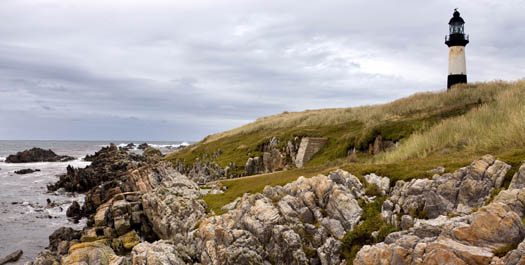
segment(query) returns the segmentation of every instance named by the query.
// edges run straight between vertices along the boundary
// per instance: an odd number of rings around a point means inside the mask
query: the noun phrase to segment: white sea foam
[[[154,148],[159,149],[176,149],[182,147],[188,146],[191,145],[187,142],[183,142],[179,144],[154,144],[148,143],[148,145]],[[132,142],[130,143],[121,143],[116,146],[119,147],[126,147],[130,144],[133,144],[133,148],[132,146],[131,150],[138,150],[138,147],[140,144]]]
[[[7,157],[1,157],[0,155],[0,162],[4,162],[6,158]]]

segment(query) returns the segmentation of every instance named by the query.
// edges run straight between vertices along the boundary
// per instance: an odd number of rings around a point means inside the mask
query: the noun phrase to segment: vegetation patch
[[[362,206],[363,210],[363,213],[361,217],[361,223],[352,230],[347,233],[342,240],[343,244],[343,254],[348,264],[353,264],[353,261],[357,253],[363,245],[372,244],[384,241],[385,237],[389,234],[398,230],[385,222],[381,216],[381,207],[386,197],[379,197],[374,201]],[[378,231],[376,238],[372,237],[372,232]]]

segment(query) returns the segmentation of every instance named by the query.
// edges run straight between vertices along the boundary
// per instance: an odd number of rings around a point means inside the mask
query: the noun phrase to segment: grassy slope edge
[[[373,172],[380,175],[389,176],[394,180],[421,177],[429,177],[428,170],[440,166],[445,166],[450,172],[471,162],[475,157],[488,153],[513,159],[521,157],[520,152],[508,152],[525,147],[525,98],[525,80],[514,82],[495,82],[460,85],[449,91],[420,93],[387,104],[349,108],[314,110],[291,113],[284,113],[258,119],[254,122],[232,130],[212,135],[184,150],[167,156],[167,160],[173,161],[182,160],[189,164],[206,153],[209,157],[219,149],[223,152],[214,160],[224,167],[233,161],[242,167],[249,156],[260,155],[262,144],[274,136],[284,140],[297,136],[321,136],[329,138],[329,144],[303,168],[255,176],[245,179],[236,179],[220,181],[229,188],[225,194],[205,196],[205,200],[217,214],[222,212],[219,208],[247,192],[251,193],[260,192],[267,185],[283,185],[294,180],[300,176],[311,176],[338,168],[344,169],[358,176]],[[350,163],[346,157],[347,150],[354,147],[364,149],[380,133],[385,139],[400,140],[399,146],[393,150],[374,157],[362,154],[356,162]]]

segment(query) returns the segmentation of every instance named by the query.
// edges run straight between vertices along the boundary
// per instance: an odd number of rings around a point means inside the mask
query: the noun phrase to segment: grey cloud
[[[27,0],[0,1],[0,15],[4,22],[0,26],[0,123],[0,139],[28,138],[35,139],[134,139],[197,140],[208,134],[235,127],[261,116],[288,111],[382,103],[417,92],[443,89],[446,83],[447,49],[443,42],[452,9],[458,7],[467,21],[466,28],[472,40],[467,49],[469,80],[515,79],[523,77],[525,19],[522,15],[525,9],[520,0],[504,1],[395,1],[251,1],[231,0],[207,2],[185,1],[113,1],[80,1],[70,4],[59,1],[36,2]]]

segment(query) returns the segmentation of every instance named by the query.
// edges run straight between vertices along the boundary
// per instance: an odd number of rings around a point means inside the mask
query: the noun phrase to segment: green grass
[[[237,165],[237,174],[242,173],[244,165],[249,157],[262,156],[264,144],[268,143],[272,137],[277,137],[280,141],[282,149],[287,142],[295,137],[323,137],[328,138],[328,144],[307,163],[311,166],[322,166],[335,160],[345,158],[354,147],[364,152],[379,134],[386,140],[398,141],[407,138],[415,132],[421,132],[444,119],[464,114],[475,107],[477,103],[473,103],[468,105],[454,106],[421,118],[404,117],[400,120],[388,120],[373,127],[367,127],[361,122],[355,120],[337,124],[318,126],[305,126],[282,129],[269,129],[248,132],[220,138],[218,140],[202,142],[183,150],[168,155],[166,159],[172,162],[183,161],[187,165],[194,163],[197,158],[201,160],[210,161],[213,155],[220,150],[221,154],[213,160],[222,167],[226,167],[232,162]]]
[[[328,168],[322,167],[309,167],[306,168],[283,171],[267,174],[254,176],[244,179],[234,179],[219,181],[222,185],[227,187],[227,190],[222,194],[209,194],[203,197],[209,208],[215,212],[215,214],[221,214],[225,212],[221,208],[227,204],[234,201],[237,197],[241,197],[243,194],[248,193],[254,194],[262,191],[266,185],[275,186],[280,185],[282,186],[297,179],[300,176],[310,177],[329,171]]]
[[[525,108],[519,108],[521,101],[525,96],[525,80],[512,83],[497,82],[459,86],[449,92],[420,93],[388,104],[350,108],[311,110],[302,112],[284,113],[259,119],[247,125],[228,131],[209,136],[188,148],[168,155],[166,159],[173,162],[182,161],[189,166],[197,159],[206,160],[213,160],[225,168],[232,162],[238,166],[233,173],[240,174],[248,158],[262,155],[263,147],[273,137],[280,139],[281,147],[289,140],[297,136],[326,137],[329,144],[308,163],[314,166],[320,166],[345,157],[354,148],[364,152],[379,134],[384,140],[401,141],[400,147],[380,157],[385,162],[396,162],[411,158],[423,157],[436,152],[457,151],[455,147],[470,146],[469,151],[479,151],[482,147],[494,147],[503,142],[507,146],[516,142],[519,146],[525,146],[525,139],[520,133],[524,126]],[[450,132],[474,135],[485,133],[482,127],[488,120],[490,124],[496,124],[497,130],[502,130],[501,122],[509,122],[512,133],[501,141],[484,141],[488,145],[483,146],[479,143],[468,143],[469,138],[461,137],[443,139]],[[514,119],[490,119],[490,112],[492,108],[500,110],[498,116],[510,116]],[[477,126],[465,127],[460,125],[469,123],[465,117],[476,120]],[[212,159],[212,155],[220,150],[222,154]],[[483,148],[486,153],[495,149]],[[497,137],[501,137],[504,132],[498,132]]]
[[[481,88],[494,88],[494,101],[485,102],[480,106],[462,115],[443,120],[428,130],[413,133],[406,141],[393,151],[381,155],[380,160],[384,162],[392,162],[401,161],[412,158],[421,158],[436,153],[475,152],[495,153],[504,150],[519,148],[525,148],[525,107],[525,80],[511,83],[490,83],[467,88],[477,90]]]
[[[258,175],[247,178],[224,180],[219,182],[228,188],[223,194],[206,195],[204,199],[210,208],[217,214],[223,213],[221,207],[233,201],[245,193],[254,193],[261,192],[266,185],[274,186],[279,185],[284,185],[295,180],[300,176],[311,177],[320,174],[328,174],[329,172],[338,168],[345,170],[355,175],[363,181],[363,176],[370,173],[374,173],[381,176],[388,176],[391,180],[391,185],[395,185],[395,181],[402,180],[408,181],[415,178],[428,178],[432,176],[428,171],[440,166],[444,166],[447,172],[452,172],[461,167],[467,166],[476,159],[484,155],[485,153],[472,154],[464,153],[457,153],[446,155],[435,155],[423,158],[408,160],[396,163],[372,163],[368,161],[357,163],[346,163],[342,160],[339,160],[340,164],[329,164],[314,167],[310,166],[303,168],[277,172],[269,174]],[[493,153],[496,158],[513,166],[504,179],[507,186],[515,172],[521,165],[521,161],[525,160],[525,149],[513,150],[501,153]]]

